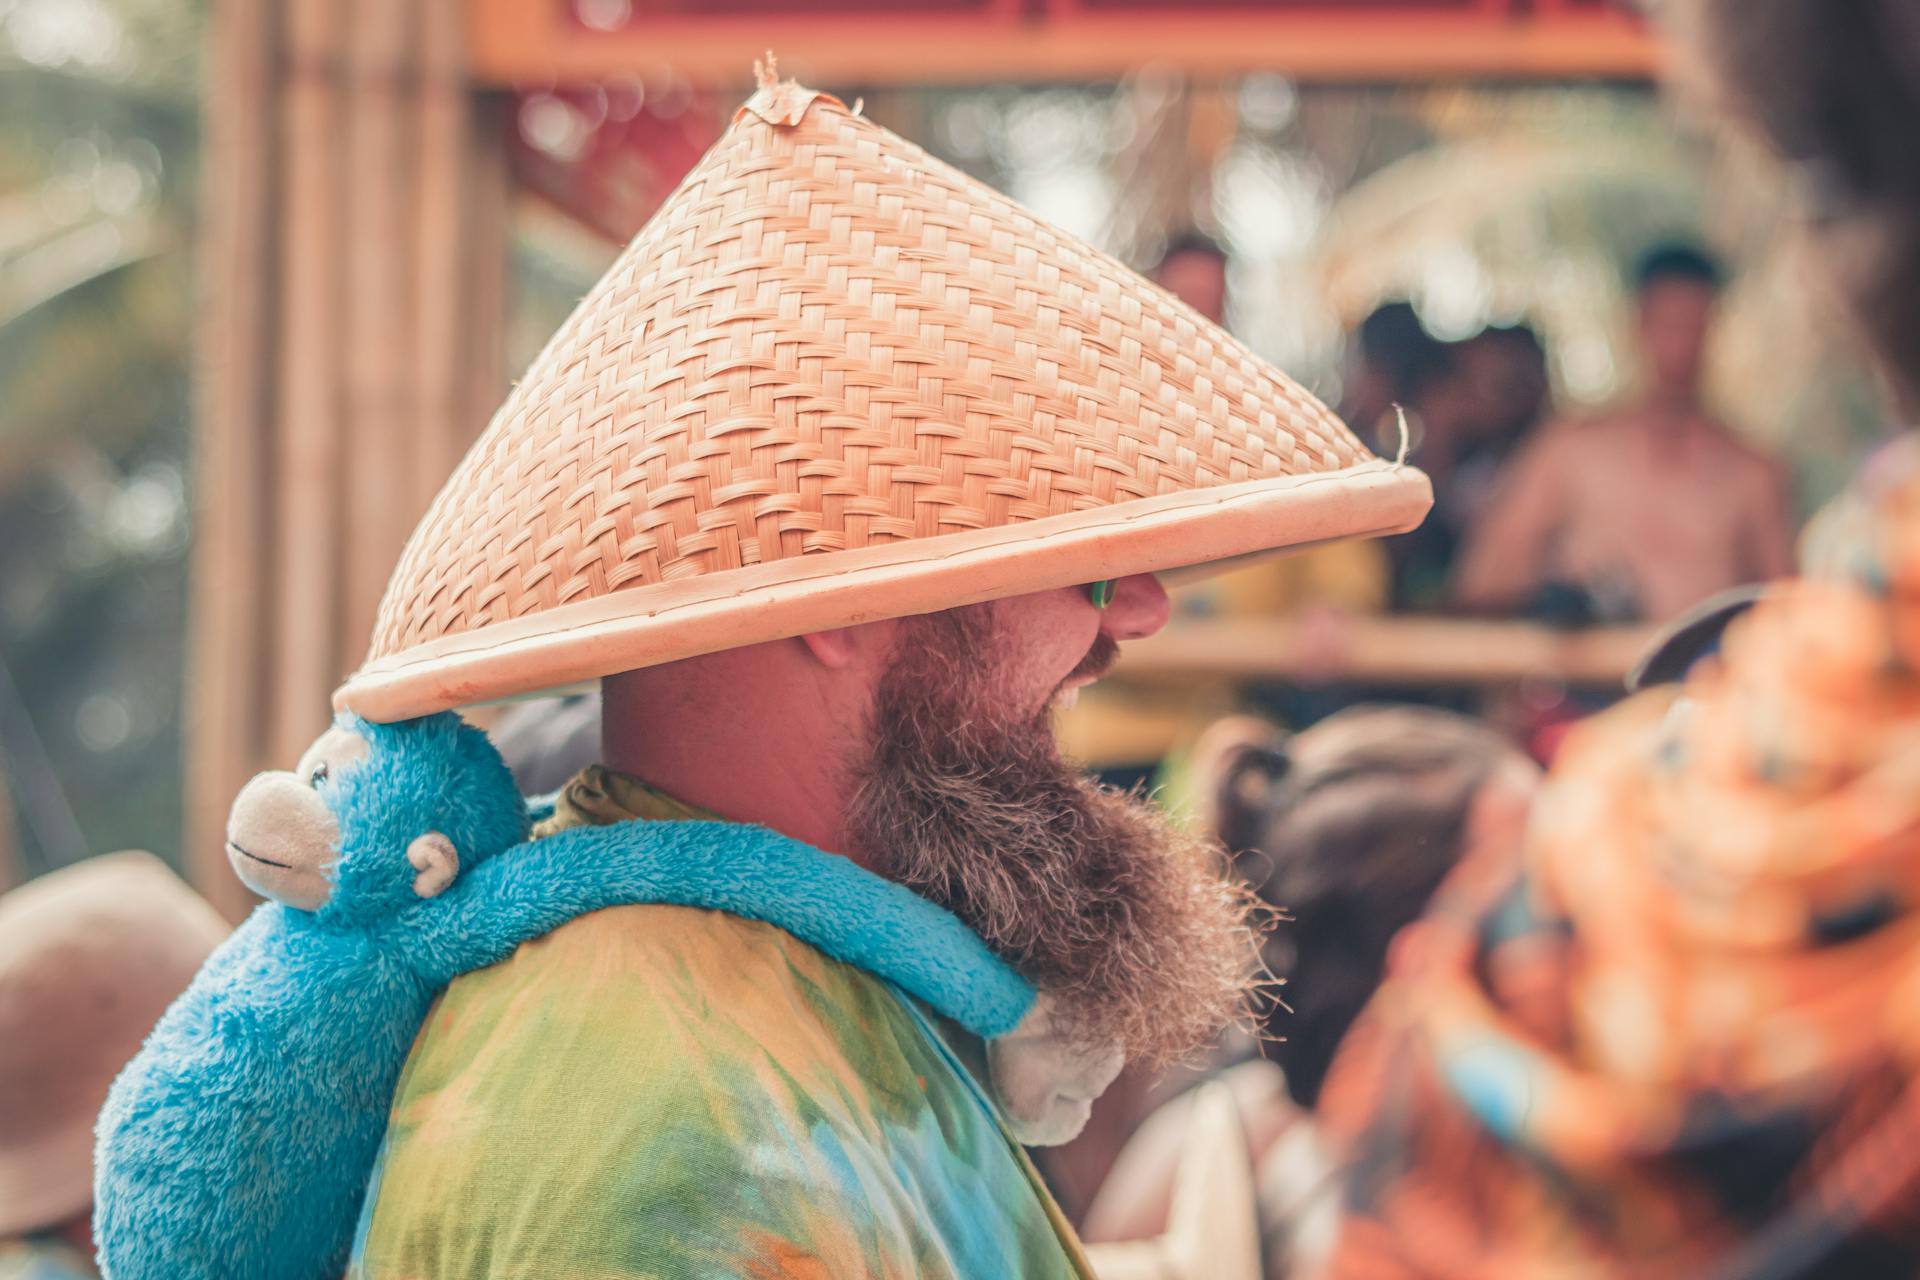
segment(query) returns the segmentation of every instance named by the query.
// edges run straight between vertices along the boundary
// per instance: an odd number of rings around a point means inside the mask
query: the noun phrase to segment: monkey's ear
[[[414,893],[423,898],[433,897],[444,891],[455,879],[459,870],[459,855],[450,839],[441,833],[429,831],[415,838],[407,847],[407,859],[417,872],[413,883]]]

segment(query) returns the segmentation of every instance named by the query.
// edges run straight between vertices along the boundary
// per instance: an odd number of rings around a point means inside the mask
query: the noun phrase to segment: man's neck
[[[729,654],[717,654],[653,671],[629,673],[606,683],[603,716],[603,761],[608,767],[641,779],[683,803],[703,808],[732,821],[761,825],[873,869],[862,851],[850,847],[844,821],[853,783],[837,748],[856,741],[860,722],[806,694],[806,665],[734,661]]]

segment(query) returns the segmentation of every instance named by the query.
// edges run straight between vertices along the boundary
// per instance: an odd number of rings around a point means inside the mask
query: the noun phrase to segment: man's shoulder
[[[435,1005],[401,1076],[356,1249],[354,1275],[516,1274],[523,1264],[549,1274],[651,1275],[780,1274],[809,1265],[822,1274],[911,1274],[922,1247],[971,1248],[983,1216],[1005,1215],[981,1240],[1008,1256],[1066,1257],[998,1122],[917,1012],[878,978],[835,960],[772,926],[691,907],[637,906],[596,911],[523,946],[503,963],[458,978]],[[923,1222],[929,1196],[953,1211]]]
[[[858,1203],[824,1181],[812,1148],[830,1133],[836,1146],[859,1145],[870,1094],[897,1089],[900,1070],[875,1051],[854,1060],[862,1030],[882,1044],[903,1034],[882,1002],[899,1005],[883,985],[768,925],[695,908],[648,904],[597,910],[522,946],[507,961],[457,978],[433,1008],[397,1086],[386,1142],[370,1193],[360,1261],[367,1273],[466,1274],[472,1249],[517,1259],[562,1255],[562,1272],[593,1261],[575,1249],[596,1241],[636,1274],[702,1274],[718,1241],[770,1227],[760,1200],[785,1198],[816,1244],[826,1236],[810,1214],[831,1203],[852,1223]],[[464,1243],[450,1245],[445,1228],[461,1223]],[[567,1205],[558,1221],[539,1206]]]
[[[898,1000],[883,983],[769,924],[713,910],[666,904],[641,904],[594,910],[522,945],[506,961],[456,978],[436,1005],[409,1062],[409,1077],[436,1063],[451,1071],[483,1063],[493,1072],[519,1065],[546,1078],[571,1069],[570,1060],[612,1053],[635,1068],[621,1084],[637,1093],[668,1090],[691,1080],[710,1090],[716,1059],[762,1053],[839,1057],[882,1024],[892,1027],[906,1018]]]
[[[781,970],[798,961],[826,966],[831,960],[794,936],[765,923],[719,911],[667,903],[646,903],[603,908],[580,915],[542,936],[523,943],[505,961],[455,978],[448,991],[485,990],[497,985],[531,981],[594,985],[714,967],[718,978],[741,966]]]

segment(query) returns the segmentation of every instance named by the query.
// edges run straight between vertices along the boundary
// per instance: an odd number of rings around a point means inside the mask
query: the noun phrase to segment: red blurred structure
[[[468,27],[474,75],[487,83],[528,86],[601,78],[666,64],[695,81],[739,82],[741,65],[771,45],[793,72],[814,83],[864,83],[1103,80],[1156,61],[1199,75],[1273,69],[1302,77],[1379,80],[1435,77],[1648,77],[1655,67],[1654,43],[1642,23],[1610,0],[1057,0],[547,0],[469,0]]]

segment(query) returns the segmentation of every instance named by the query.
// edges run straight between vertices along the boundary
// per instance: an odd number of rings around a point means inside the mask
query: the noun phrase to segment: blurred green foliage
[[[15,843],[30,874],[90,852],[141,846],[177,861],[181,814],[181,715],[186,617],[191,338],[195,293],[191,255],[199,135],[199,65],[205,5],[197,0],[0,0],[0,665],[0,770],[11,791]]]

